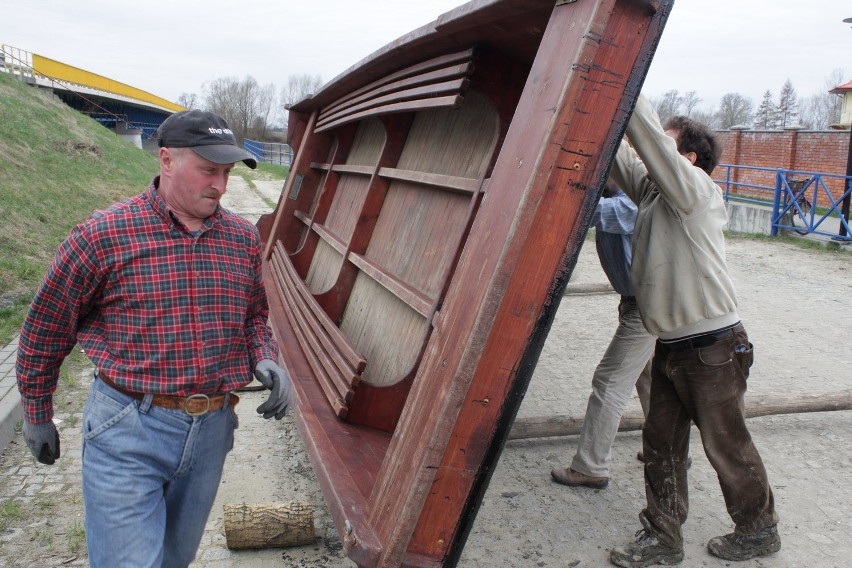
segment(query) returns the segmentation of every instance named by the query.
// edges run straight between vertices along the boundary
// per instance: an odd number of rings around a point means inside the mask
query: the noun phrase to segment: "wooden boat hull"
[[[289,129],[296,155],[276,211],[258,222],[265,244],[266,274],[274,330],[297,394],[296,420],[348,555],[360,566],[451,566],[457,562],[539,355],[579,251],[591,216],[669,11],[672,1],[592,0],[548,1],[471,1],[383,48],[292,108]]]

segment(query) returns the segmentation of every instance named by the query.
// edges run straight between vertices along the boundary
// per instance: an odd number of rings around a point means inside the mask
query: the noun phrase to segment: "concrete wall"
[[[727,203],[728,217],[728,223],[725,228],[730,231],[745,233],[758,233],[768,235],[771,233],[772,223],[772,210],[768,207],[761,207],[756,205],[741,203],[732,203]]]

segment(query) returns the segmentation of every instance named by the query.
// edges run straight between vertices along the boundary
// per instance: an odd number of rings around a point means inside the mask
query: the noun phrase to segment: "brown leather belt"
[[[235,406],[239,401],[239,397],[233,393],[228,396],[224,393],[209,394],[195,394],[187,396],[179,396],[156,394],[152,396],[151,404],[158,407],[183,411],[192,416],[199,416],[220,410],[224,405],[227,397],[230,406]],[[142,393],[132,392],[117,385],[110,379],[99,372],[98,376],[104,383],[119,392],[138,400],[143,400],[146,395]]]

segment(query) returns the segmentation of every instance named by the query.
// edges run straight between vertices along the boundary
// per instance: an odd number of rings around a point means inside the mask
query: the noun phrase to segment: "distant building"
[[[840,123],[831,125],[832,128],[839,129],[848,129],[852,128],[852,81],[840,85],[829,91],[832,94],[840,95],[843,96],[840,117]]]

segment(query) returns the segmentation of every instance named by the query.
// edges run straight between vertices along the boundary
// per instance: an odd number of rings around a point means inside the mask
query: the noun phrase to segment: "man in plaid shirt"
[[[187,566],[194,558],[221,478],[225,457],[232,447],[237,420],[235,390],[249,383],[253,374],[272,394],[257,410],[266,418],[284,416],[290,403],[290,377],[277,363],[277,347],[267,326],[268,306],[262,281],[261,244],[257,228],[219,205],[233,166],[238,160],[255,169],[256,161],[236,141],[226,122],[212,113],[195,110],[173,114],[158,129],[160,173],[144,193],[91,216],[75,228],[61,246],[33,302],[21,332],[16,370],[25,414],[23,435],[37,461],[50,465],[60,456],[60,439],[53,421],[53,396],[62,362],[79,341],[98,370],[83,415],[83,484],[86,534],[91,566]]]

